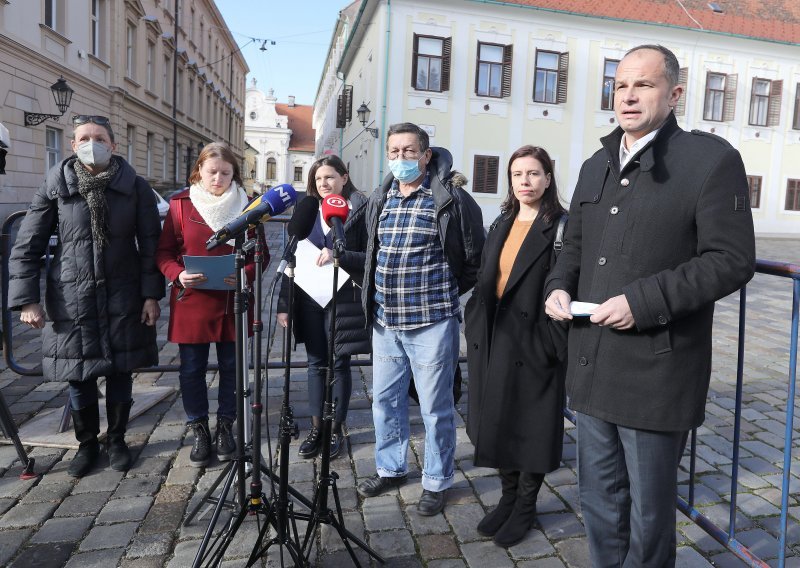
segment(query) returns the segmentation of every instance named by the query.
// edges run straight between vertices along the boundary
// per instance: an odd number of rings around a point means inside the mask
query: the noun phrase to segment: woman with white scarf
[[[179,344],[180,364],[179,378],[183,404],[194,439],[189,462],[199,468],[209,463],[213,444],[219,461],[231,460],[237,450],[232,432],[236,414],[235,385],[235,326],[234,311],[235,273],[224,279],[230,290],[216,290],[197,288],[208,279],[204,274],[186,272],[183,256],[214,256],[232,254],[232,240],[208,251],[205,243],[214,233],[239,216],[249,201],[243,188],[238,161],[228,146],[221,143],[211,143],[202,150],[189,177],[190,188],[172,197],[156,255],[158,267],[171,284],[168,340]],[[209,408],[206,374],[211,343],[215,343],[219,372],[218,404],[215,436],[212,441],[209,426]],[[245,271],[249,283],[254,277],[253,256],[247,256]],[[248,330],[252,327],[252,305],[248,310]],[[270,260],[266,251],[265,265]]]

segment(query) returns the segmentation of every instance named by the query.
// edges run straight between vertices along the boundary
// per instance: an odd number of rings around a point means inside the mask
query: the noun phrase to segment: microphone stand
[[[291,252],[284,275],[289,278],[288,321],[284,333],[284,385],[279,427],[279,458],[278,491],[277,497],[270,505],[268,511],[268,522],[262,526],[246,566],[253,566],[258,559],[263,557],[272,545],[281,546],[280,563],[283,567],[283,547],[287,550],[293,561],[296,568],[311,566],[302,553],[296,519],[308,519],[308,514],[294,513],[293,502],[288,499],[289,492],[307,507],[311,503],[290,487],[288,482],[289,466],[289,446],[292,437],[299,438],[299,429],[293,418],[293,409],[289,403],[291,364],[291,346],[294,300],[294,283],[295,255]],[[275,528],[275,536],[262,545],[267,531],[271,525]],[[269,474],[274,479],[274,473]]]
[[[322,417],[322,446],[319,478],[311,507],[311,514],[302,546],[304,557],[307,561],[311,552],[312,537],[316,528],[324,524],[330,525],[337,531],[355,566],[362,567],[349,541],[353,542],[382,564],[386,561],[364,542],[346,529],[337,485],[338,473],[330,471],[332,426],[335,415],[336,402],[333,398],[335,355],[335,342],[339,260],[345,246],[341,240],[336,240],[333,249],[334,264],[333,277],[333,292],[331,304],[328,344],[328,355],[325,392]],[[329,488],[333,495],[335,506],[335,512],[328,507],[328,498]]]

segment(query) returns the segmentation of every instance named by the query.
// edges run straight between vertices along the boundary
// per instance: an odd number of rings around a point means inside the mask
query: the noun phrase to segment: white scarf
[[[239,216],[248,203],[246,192],[238,186],[234,180],[228,188],[221,196],[214,195],[205,189],[200,182],[191,185],[189,197],[193,205],[207,225],[215,232]]]

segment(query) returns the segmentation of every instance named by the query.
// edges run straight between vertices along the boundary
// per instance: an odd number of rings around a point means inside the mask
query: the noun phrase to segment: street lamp
[[[365,130],[369,133],[375,138],[379,138],[378,128],[372,128],[365,126],[369,120],[370,114],[370,110],[366,103],[362,101],[362,103],[356,112],[357,112],[358,119],[361,123]]]
[[[54,98],[57,107],[61,114],[52,114],[34,113],[24,112],[24,124],[27,126],[33,126],[41,123],[50,118],[56,121],[65,114],[70,105],[74,91],[69,86],[62,75],[50,88]]]

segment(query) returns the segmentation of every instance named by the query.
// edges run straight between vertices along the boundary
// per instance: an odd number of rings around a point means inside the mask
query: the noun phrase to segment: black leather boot
[[[233,425],[233,421],[225,417],[218,417],[215,435],[215,441],[217,456],[220,461],[230,461],[234,456],[236,452],[236,443],[232,431]]]
[[[129,449],[124,439],[129,418],[130,411],[133,401],[118,403],[111,403],[107,401],[106,404],[108,423],[107,440],[107,451],[111,468],[116,471],[127,471],[130,467],[132,459]]]
[[[342,431],[342,422],[333,422],[332,429],[330,452],[330,458],[333,459],[338,456],[341,450],[344,443]]]
[[[189,423],[194,435],[194,441],[190,456],[190,464],[195,467],[201,467],[209,464],[211,452],[212,440],[207,418],[195,420]]]
[[[494,542],[497,546],[508,548],[517,544],[523,540],[536,518],[536,502],[539,490],[544,480],[545,474],[521,472],[519,476],[517,495],[511,514],[495,535]]]
[[[477,526],[477,532],[484,536],[493,537],[506,521],[511,514],[517,495],[517,489],[520,472],[515,470],[511,470],[499,469],[499,476],[501,481],[502,493],[500,500],[497,506],[481,520]]]
[[[72,460],[68,469],[68,474],[73,477],[82,477],[90,471],[97,461],[100,451],[100,446],[97,437],[99,433],[99,404],[95,404],[76,410],[71,410],[76,440],[80,443],[78,451]]]
[[[321,418],[316,416],[312,417],[312,426],[305,441],[301,445],[298,451],[298,456],[305,458],[312,458],[316,457],[321,447]]]

